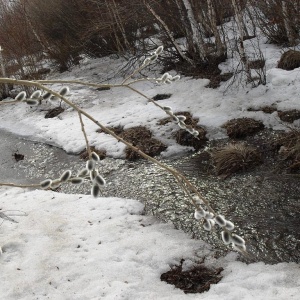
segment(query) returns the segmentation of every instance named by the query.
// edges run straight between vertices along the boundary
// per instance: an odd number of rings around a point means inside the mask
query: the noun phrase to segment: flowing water
[[[236,175],[224,180],[207,173],[197,159],[197,155],[191,155],[169,159],[164,162],[184,172],[191,182],[195,184],[214,209],[236,224],[236,233],[244,237],[247,243],[248,250],[258,261],[262,260],[268,263],[295,261],[300,263],[300,235],[299,231],[300,219],[300,178],[295,176],[273,174],[261,168],[257,171]],[[172,176],[149,162],[142,160],[131,162],[120,159],[106,158],[100,162],[100,171],[107,181],[107,185],[103,190],[103,196],[114,196],[142,200],[145,204],[145,213],[154,215],[167,222],[172,221],[176,228],[182,229],[194,238],[199,238],[209,243],[218,250],[220,255],[224,254],[227,250],[220,241],[220,231],[209,233],[202,229],[201,223],[193,218],[194,210]],[[59,148],[36,142],[25,140],[4,131],[0,131],[1,140],[0,151],[0,182],[31,183],[36,183],[46,178],[57,178],[64,170],[69,169],[76,172],[85,167],[85,162],[75,155],[69,155]],[[91,186],[87,183],[80,186],[68,184],[60,187],[59,191],[66,193],[89,193]],[[24,155],[24,160],[16,161],[15,156],[16,152]]]

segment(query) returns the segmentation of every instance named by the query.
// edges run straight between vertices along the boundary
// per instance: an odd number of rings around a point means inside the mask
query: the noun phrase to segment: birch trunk
[[[251,71],[249,67],[249,61],[245,51],[243,39],[244,34],[243,27],[242,16],[241,11],[238,6],[236,0],[232,0],[232,3],[234,10],[236,18],[236,21],[238,29],[239,35],[238,46],[240,57],[245,69],[248,82],[252,82]]]
[[[201,60],[204,61],[206,60],[206,52],[204,48],[204,42],[202,37],[195,17],[193,11],[191,4],[188,0],[181,0],[181,2],[186,12],[186,18],[185,18],[191,31],[188,33],[187,40],[188,38],[192,41],[190,43],[195,52],[198,53]],[[179,3],[176,1],[178,6]]]
[[[144,4],[149,11],[162,26],[164,29],[166,33],[176,50],[180,57],[184,60],[191,64],[193,63],[191,59],[186,56],[182,51],[179,46],[176,42],[170,30],[165,22],[159,17],[154,10],[149,4],[144,1]]]
[[[226,47],[222,42],[219,31],[218,32],[217,24],[216,15],[215,11],[213,7],[212,0],[207,0],[208,8],[208,15],[211,25],[211,29],[213,33],[215,38],[215,42],[217,50],[217,56],[219,56],[219,57],[225,53],[226,49]]]
[[[5,78],[7,77],[5,68],[4,61],[2,53],[3,50],[1,46],[0,47],[0,64],[2,76]],[[4,87],[4,92],[5,96],[8,96],[9,88],[8,90],[8,86],[5,82]]]
[[[186,10],[188,19],[189,20],[192,33],[192,36],[193,42],[197,49],[201,59],[204,60],[205,60],[206,55],[204,47],[204,42],[201,35],[199,31],[199,28],[190,3],[189,0],[182,0],[184,6]]]
[[[287,5],[286,1],[282,1],[281,3],[282,5],[282,9],[284,22],[284,26],[287,34],[288,41],[290,45],[295,45],[295,41],[292,28],[291,27],[289,21],[289,19]]]

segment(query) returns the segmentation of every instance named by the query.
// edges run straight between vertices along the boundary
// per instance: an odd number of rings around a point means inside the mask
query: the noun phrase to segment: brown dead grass
[[[216,150],[212,151],[212,158],[214,162],[216,174],[219,175],[223,175],[226,177],[240,171],[244,171],[263,162],[260,154],[255,147],[249,146],[244,143],[240,143],[234,144],[230,143],[230,144]]]
[[[125,130],[121,125],[117,127],[110,127],[109,129],[125,140],[129,142],[134,146],[138,148],[149,156],[153,157],[158,155],[168,147],[158,140],[152,137],[152,132],[145,127],[141,126],[133,127]],[[135,160],[141,158],[141,156],[127,146],[125,150],[126,155],[126,159],[131,160]],[[97,132],[104,132],[101,130],[97,130]]]
[[[280,68],[286,70],[292,70],[300,67],[300,51],[291,50],[287,50],[289,51],[284,52],[281,57],[279,62],[278,63],[278,68]]]
[[[281,120],[285,122],[292,123],[296,120],[300,119],[300,111],[295,109],[294,110],[284,111],[278,111],[278,116]]]
[[[202,265],[197,266],[192,269],[188,271],[182,271],[182,265],[184,260],[182,260],[180,265],[174,267],[169,271],[161,275],[161,281],[165,281],[169,284],[173,284],[175,287],[180,289],[184,291],[184,293],[202,293],[209,290],[211,284],[217,284],[223,277],[219,274],[223,271],[222,267],[215,270],[209,269],[202,264]]]
[[[227,135],[231,138],[243,138],[247,136],[252,135],[258,132],[264,128],[264,126],[262,122],[249,118],[237,118],[239,119],[234,119],[230,120],[223,125],[222,127],[226,129],[227,131]]]

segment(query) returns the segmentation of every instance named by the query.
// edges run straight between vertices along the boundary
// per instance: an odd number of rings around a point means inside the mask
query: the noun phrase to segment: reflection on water
[[[246,239],[249,251],[254,254],[257,259],[267,262],[293,261],[300,262],[300,240],[299,227],[300,223],[299,212],[300,205],[299,198],[300,193],[299,178],[295,177],[254,172],[232,177],[226,180],[222,180],[193,168],[186,176],[198,187],[201,192],[210,202],[213,208],[237,225],[237,233],[241,235]],[[193,218],[193,208],[175,182],[172,176],[159,168],[143,160],[136,162],[127,162],[123,160],[107,158],[100,163],[100,171],[105,177],[108,183],[103,192],[103,196],[116,196],[120,197],[138,199],[144,202],[146,206],[145,210],[147,214],[152,214],[165,221],[172,221],[176,227],[182,229],[193,237],[204,240],[220,249],[220,255],[226,251],[220,240],[218,231],[212,234],[203,230],[201,224]],[[85,163],[76,156],[68,155],[60,149],[43,144],[23,140],[1,131],[0,180],[27,183],[34,183],[46,178],[57,178],[65,169],[70,169],[76,172],[84,167]],[[185,170],[184,166],[193,163],[193,156],[169,160],[165,162],[176,168]],[[67,193],[89,193],[90,187],[85,184],[81,186],[64,185],[59,191]],[[12,156],[17,150],[24,155],[24,160],[16,162]]]

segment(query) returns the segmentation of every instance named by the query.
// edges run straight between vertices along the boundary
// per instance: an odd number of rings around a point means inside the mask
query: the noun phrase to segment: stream
[[[263,261],[267,263],[288,262],[300,262],[300,204],[299,200],[300,190],[299,177],[294,177],[269,173],[262,169],[252,172],[236,175],[224,180],[203,172],[197,162],[197,154],[192,154],[162,161],[182,171],[197,187],[210,203],[214,210],[222,214],[236,225],[236,233],[244,237],[247,244],[247,250],[254,256],[256,261]],[[103,190],[102,196],[119,197],[137,199],[145,203],[145,213],[153,215],[166,222],[171,221],[176,227],[186,232],[193,238],[198,238],[207,242],[217,249],[216,255],[224,255],[228,250],[220,240],[220,234],[218,230],[212,233],[207,233],[193,216],[194,210],[172,176],[154,165],[144,160],[131,162],[120,159],[106,158],[100,162],[100,171],[107,181],[107,185]],[[62,149],[42,143],[26,140],[0,129],[1,142],[0,147],[0,182],[29,183],[36,183],[47,178],[57,178],[65,169],[70,169],[76,173],[85,167],[85,162],[76,155],[68,155]],[[61,186],[58,191],[66,193],[79,193],[88,194],[91,190],[87,182],[79,186],[68,184]],[[16,154],[23,154],[25,159],[16,161]],[[5,209],[17,209],[12,206]]]

